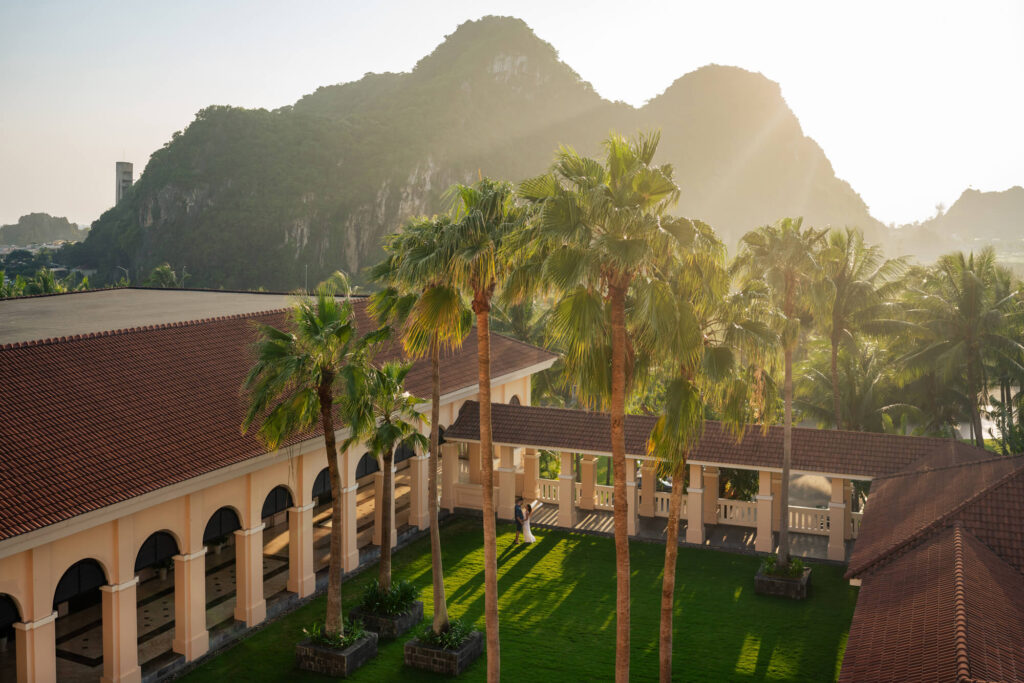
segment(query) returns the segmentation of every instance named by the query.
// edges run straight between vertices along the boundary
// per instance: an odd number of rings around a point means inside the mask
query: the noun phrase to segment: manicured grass
[[[754,595],[753,578],[759,559],[715,551],[682,548],[679,556],[674,627],[674,681],[762,680],[827,681],[837,678],[856,599],[856,590],[843,581],[841,568],[815,564],[811,597],[803,603]],[[583,681],[611,679],[614,665],[615,564],[612,539],[538,529],[538,543],[512,548],[512,525],[498,525],[502,673],[504,680]],[[189,682],[325,680],[294,669],[294,647],[304,626],[324,616],[324,601],[322,597],[251,636],[190,674]],[[664,545],[636,542],[631,545],[632,595],[632,680],[657,679],[659,614]],[[450,616],[462,616],[483,629],[483,563],[482,534],[479,520],[459,519],[441,528]],[[375,660],[358,671],[352,681],[442,680],[438,677],[403,667],[402,640],[384,644]],[[423,538],[394,556],[394,576],[411,579],[420,589],[428,621],[432,613],[429,543]],[[351,607],[363,587],[376,573],[373,568],[343,586],[345,609]],[[483,657],[464,674],[462,680],[483,681],[487,674]]]

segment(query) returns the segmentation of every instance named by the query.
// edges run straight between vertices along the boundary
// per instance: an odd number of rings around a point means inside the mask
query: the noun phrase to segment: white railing
[[[856,513],[851,513],[851,538],[857,538],[858,536],[862,521],[863,513],[858,513],[854,512]]]
[[[458,480],[459,483],[470,483],[469,460],[459,459],[458,461],[459,465]]]
[[[614,496],[614,488],[611,486],[595,485],[595,508],[611,510],[613,509]]]
[[[458,483],[454,488],[455,506],[470,509],[482,509],[482,485],[478,484],[464,483]]]
[[[719,498],[717,508],[717,515],[719,523],[738,526],[753,527],[757,527],[757,506],[755,502]]]
[[[559,499],[559,486],[557,480],[540,479],[538,488],[539,492],[539,499],[544,502],[557,503]]]
[[[829,522],[830,518],[829,511],[824,509],[790,506],[789,513],[789,526],[791,531],[813,534],[829,535]]]
[[[577,506],[582,497],[582,482],[574,482],[575,491],[575,495],[574,500],[577,501]]]
[[[655,517],[668,517],[669,513],[670,500],[671,494],[667,493],[656,492],[654,496],[654,511]],[[685,517],[685,512],[680,511],[680,515]]]

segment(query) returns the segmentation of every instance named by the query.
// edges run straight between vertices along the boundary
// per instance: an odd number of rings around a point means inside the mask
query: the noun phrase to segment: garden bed
[[[798,577],[779,576],[767,574],[760,568],[755,576],[755,593],[763,595],[773,595],[801,601],[807,597],[810,583],[811,568],[806,566]]]
[[[424,642],[416,638],[405,643],[404,650],[404,663],[408,666],[418,669],[453,676],[461,675],[470,664],[483,654],[483,634],[479,631],[473,631],[458,649],[447,649]]]
[[[367,630],[378,634],[381,639],[392,640],[397,638],[410,630],[422,621],[424,612],[424,605],[422,601],[415,601],[409,611],[396,615],[384,615],[371,613],[361,606],[353,608],[349,613],[351,618],[361,621]]]
[[[302,641],[295,648],[296,663],[299,669],[334,677],[348,677],[377,654],[378,634],[368,631],[366,635],[343,650],[315,643],[309,638]]]

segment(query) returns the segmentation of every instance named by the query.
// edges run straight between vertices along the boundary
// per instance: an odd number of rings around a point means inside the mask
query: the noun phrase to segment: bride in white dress
[[[530,523],[533,511],[539,506],[539,502],[535,502],[526,506],[524,523],[523,526],[523,538],[525,543],[529,544],[535,542],[536,540],[531,530]]]

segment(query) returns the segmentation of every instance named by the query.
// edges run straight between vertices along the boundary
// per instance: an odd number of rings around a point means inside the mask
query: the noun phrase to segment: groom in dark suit
[[[519,542],[519,537],[522,532],[523,526],[525,519],[524,513],[522,507],[522,497],[517,497],[514,510],[514,515],[516,527],[516,531],[513,546]]]

